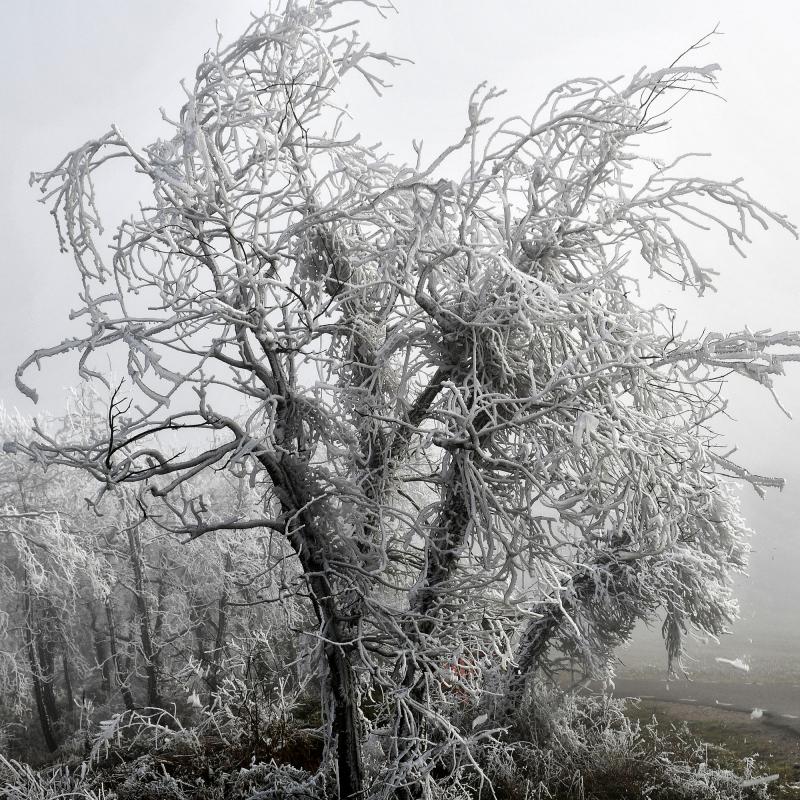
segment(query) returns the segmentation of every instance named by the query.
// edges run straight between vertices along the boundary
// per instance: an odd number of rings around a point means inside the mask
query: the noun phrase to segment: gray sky
[[[791,1],[673,0],[669,3],[505,0],[400,0],[388,20],[353,6],[375,46],[414,60],[391,75],[394,85],[381,100],[357,91],[350,100],[355,125],[368,141],[380,141],[400,159],[411,159],[411,138],[423,138],[429,155],[459,137],[465,125],[468,94],[480,80],[509,90],[497,110],[529,114],[552,86],[568,78],[593,75],[609,78],[635,72],[640,66],[662,67],[718,23],[722,34],[695,58],[698,63],[719,62],[723,67],[720,90],[726,101],[694,97],[673,113],[673,131],[649,142],[651,156],[668,157],[682,151],[712,152],[714,157],[697,164],[696,172],[718,178],[744,177],[749,190],[765,204],[800,223],[798,139],[800,116],[796,103],[796,79],[800,66],[796,35],[800,4]],[[26,182],[30,171],[53,167],[67,151],[117,124],[133,142],[144,146],[163,132],[158,107],[175,110],[183,100],[178,80],[191,77],[203,51],[215,43],[215,17],[227,39],[235,37],[259,6],[255,0],[41,0],[5,3],[0,126],[3,237],[0,330],[0,401],[29,414],[35,409],[13,386],[13,369],[32,349],[52,344],[72,331],[66,315],[76,304],[77,283],[70,256],[59,255],[51,219]],[[795,521],[800,517],[800,365],[778,388],[785,405],[798,419],[790,424],[761,389],[738,382],[731,389],[733,421],[725,427],[746,465],[756,472],[785,475],[788,489],[764,502],[745,496],[745,511],[757,532],[750,585],[742,590],[744,618],[756,613],[759,627],[792,626],[800,602],[800,538]],[[800,246],[785,233],[757,231],[747,260],[740,259],[717,233],[697,240],[697,252],[720,271],[717,294],[699,302],[672,293],[666,298],[691,318],[693,329],[800,328]],[[41,391],[43,408],[58,410],[63,387],[76,381],[73,363],[49,363],[46,376],[28,375]],[[107,199],[118,216],[136,208],[122,190]]]

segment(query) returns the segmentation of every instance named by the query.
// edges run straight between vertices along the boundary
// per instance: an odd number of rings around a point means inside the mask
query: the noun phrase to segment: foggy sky
[[[800,224],[798,141],[800,117],[796,104],[796,80],[800,59],[795,39],[800,8],[793,2],[674,1],[669,3],[503,0],[488,5],[484,0],[405,1],[386,20],[353,4],[345,14],[363,19],[365,35],[380,49],[415,60],[391,74],[392,87],[381,100],[360,88],[350,96],[353,124],[368,142],[382,141],[398,160],[412,160],[411,138],[423,138],[428,156],[460,137],[466,123],[467,97],[480,80],[509,90],[496,112],[530,114],[554,85],[572,77],[630,75],[642,66],[661,68],[718,23],[722,34],[693,59],[697,64],[721,63],[720,92],[726,100],[693,96],[671,114],[674,130],[645,143],[649,155],[668,158],[685,151],[713,153],[713,158],[698,162],[694,172],[723,180],[743,176],[754,197]],[[4,26],[0,180],[0,212],[3,218],[0,401],[31,415],[36,408],[13,388],[13,370],[34,348],[50,345],[75,331],[66,318],[76,304],[77,278],[70,256],[59,254],[51,218],[27,184],[29,171],[52,168],[67,151],[117,124],[131,141],[143,146],[165,132],[158,109],[176,110],[183,100],[179,79],[190,79],[203,51],[216,43],[215,17],[227,39],[233,39],[259,7],[254,0],[116,0],[39,0],[3,5]],[[741,587],[745,631],[787,630],[800,640],[796,619],[800,606],[800,536],[797,520],[800,515],[800,366],[777,387],[785,407],[799,419],[789,423],[762,388],[737,379],[730,383],[731,419],[723,427],[731,442],[740,444],[739,459],[754,472],[785,475],[788,488],[764,501],[745,493],[743,509],[756,532],[750,580]],[[693,239],[701,259],[719,269],[718,294],[696,301],[657,286],[645,287],[646,296],[674,303],[695,329],[800,329],[800,246],[787,233],[752,229],[754,242],[743,261],[717,232]],[[63,401],[62,388],[77,381],[73,362],[46,363],[45,374],[28,373],[46,410],[58,411]],[[107,197],[107,227],[137,208],[124,180]]]

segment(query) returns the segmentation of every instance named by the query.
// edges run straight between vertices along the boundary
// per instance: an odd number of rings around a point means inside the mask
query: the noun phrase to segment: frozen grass
[[[706,747],[708,762],[714,767],[734,769],[746,759],[753,759],[758,770],[766,774],[778,774],[781,778],[769,787],[769,795],[787,798],[800,798],[800,787],[794,787],[800,777],[796,765],[800,763],[800,738],[792,732],[753,721],[746,715],[731,711],[695,707],[652,701],[640,701],[626,705],[626,714],[633,722],[648,723],[656,720],[660,731],[669,731],[672,726],[687,733]]]
[[[750,747],[735,746],[743,739],[742,730],[711,725],[673,725],[663,712],[657,720],[645,705],[626,709],[624,702],[605,697],[563,695],[537,685],[517,714],[514,730],[476,745],[473,755],[478,768],[466,766],[448,772],[446,759],[436,765],[424,800],[621,800],[644,797],[653,800],[721,800],[771,797],[778,787],[757,782],[756,772],[763,767],[788,775],[789,763],[757,760],[753,751],[761,746],[754,738]],[[227,710],[204,710],[193,725],[185,727],[171,715],[124,714],[94,728],[88,757],[40,769],[0,757],[0,794],[10,800],[197,800],[276,800],[283,798],[322,800],[335,797],[335,778],[323,758],[318,738],[285,709],[273,709],[256,742],[250,737],[249,714],[231,715]],[[376,779],[364,800],[377,800],[386,794]],[[374,742],[378,757],[383,742]]]

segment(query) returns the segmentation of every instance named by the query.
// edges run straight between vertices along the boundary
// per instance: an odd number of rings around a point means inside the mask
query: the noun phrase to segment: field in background
[[[735,712],[647,700],[629,702],[626,713],[632,719],[637,720],[644,726],[656,719],[662,731],[673,726],[677,735],[683,730],[706,745],[709,765],[725,768],[739,769],[743,759],[753,759],[754,773],[762,775],[778,774],[779,780],[770,784],[770,796],[786,798],[800,798],[800,738],[790,732],[777,728]]]
[[[731,635],[721,639],[719,644],[688,639],[686,665],[688,673],[695,678],[710,681],[754,681],[766,683],[800,683],[800,623],[790,630],[775,630],[742,621]],[[639,626],[630,645],[620,649],[617,654],[620,661],[617,672],[620,677],[647,677],[656,679],[665,678],[667,661],[659,629]],[[716,661],[717,658],[743,662],[750,668],[746,671],[737,669],[729,664]]]
[[[630,645],[618,651],[617,689],[622,696],[637,693],[653,695],[638,701],[628,701],[627,715],[645,725],[655,718],[661,729],[672,726],[706,744],[709,764],[722,767],[733,767],[744,759],[753,757],[756,774],[777,774],[781,777],[768,788],[771,797],[800,798],[800,738],[797,719],[783,719],[783,712],[794,709],[800,697],[800,625],[789,629],[771,628],[766,619],[758,626],[754,620],[742,620],[734,632],[717,643],[688,640],[686,668],[695,685],[684,679],[666,683],[666,656],[659,629],[640,626]],[[746,711],[735,711],[713,704],[714,689],[708,684],[718,684],[719,695],[743,707],[756,696],[773,697],[776,707],[755,719]],[[716,661],[717,657],[745,665],[747,670]],[[679,701],[689,695],[700,699],[696,704]],[[764,704],[767,710],[772,704],[768,699]],[[672,694],[674,702],[664,702]]]

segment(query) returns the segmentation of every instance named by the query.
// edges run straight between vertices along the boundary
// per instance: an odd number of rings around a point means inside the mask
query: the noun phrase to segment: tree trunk
[[[506,724],[521,704],[528,679],[546,651],[553,636],[557,631],[564,617],[564,611],[561,605],[550,604],[542,607],[542,617],[530,620],[520,640],[515,657],[516,667],[511,669],[508,675],[502,701],[499,708],[498,724]]]
[[[333,701],[332,733],[335,741],[340,800],[361,800],[364,788],[364,773],[361,736],[360,706],[356,675],[352,662],[353,647],[346,632],[347,627],[337,606],[320,557],[321,549],[313,556],[308,555],[309,548],[305,546],[299,552],[311,590],[315,609],[322,626],[322,634],[326,643],[324,649],[327,667],[327,686]],[[303,533],[308,534],[307,525]]]
[[[145,660],[145,672],[147,679],[147,705],[154,708],[161,708],[162,704],[159,689],[159,654],[154,645],[151,630],[149,610],[145,590],[145,579],[141,540],[138,529],[138,525],[130,525],[127,530],[130,559],[134,576],[135,598],[139,617],[142,652]]]
[[[107,698],[110,694],[111,690],[110,656],[106,651],[107,642],[104,641],[102,632],[97,625],[97,616],[93,604],[89,604],[89,608],[91,620],[90,624],[95,655],[97,666],[101,672],[101,686]]]
[[[314,610],[321,627],[327,668],[327,687],[333,702],[332,732],[335,746],[340,800],[362,800],[364,788],[364,772],[361,735],[360,701],[356,675],[353,665],[352,631],[357,630],[357,621],[351,618],[357,615],[357,605],[349,616],[341,612],[339,598],[348,593],[334,590],[327,561],[329,546],[325,531],[318,529],[323,515],[315,511],[313,498],[321,493],[309,490],[305,466],[286,456],[281,462],[269,464],[270,477],[285,492],[284,507],[296,512],[298,525],[289,532],[289,541],[297,555],[309,586]]]
[[[155,642],[159,641],[161,636],[165,614],[165,604],[166,592],[165,577],[166,561],[162,554],[159,564],[159,573],[156,610],[152,634]]]
[[[46,638],[44,632],[38,631],[35,635],[35,644],[38,656],[43,701],[49,718],[55,723],[59,720],[60,714],[55,695],[55,656],[53,643]]]
[[[440,603],[446,583],[452,576],[457,566],[469,520],[469,511],[462,481],[462,467],[458,461],[463,455],[451,455],[445,479],[446,491],[438,513],[436,526],[431,531],[426,547],[426,566],[421,586],[412,597],[409,610],[411,622],[406,631],[409,641],[422,655],[426,647],[425,638],[434,632]],[[415,759],[417,755],[415,740],[420,734],[423,723],[422,714],[417,707],[426,703],[427,684],[412,655],[402,681],[415,705],[407,714],[402,714],[397,722],[398,767]],[[422,785],[414,782],[398,790],[397,800],[414,800],[422,796]]]
[[[223,583],[222,592],[218,604],[218,610],[215,641],[214,645],[213,658],[210,664],[207,683],[211,696],[215,695],[218,691],[219,675],[226,642],[228,614],[227,609],[229,597],[229,576],[232,569],[232,560],[230,551],[227,551],[224,562]]]
[[[335,645],[326,645],[325,652],[329,673],[329,679],[334,702],[333,732],[336,739],[339,794],[341,800],[356,800],[362,797],[364,788],[360,713],[356,677],[348,653]]]
[[[62,670],[64,681],[67,705],[68,707],[68,716],[71,724],[74,720],[75,704],[68,656],[66,650],[62,654]]]
[[[31,671],[34,696],[41,728],[47,748],[52,752],[56,751],[58,744],[53,725],[54,721],[48,712],[44,692],[44,688],[37,657],[35,644],[30,630],[26,628],[26,643]]]
[[[50,752],[54,752],[59,747],[54,727],[55,721],[49,712],[48,705],[45,695],[45,690],[41,667],[39,660],[35,633],[33,629],[32,606],[29,595],[25,594],[24,599],[24,606],[26,614],[26,619],[24,627],[24,637],[31,674],[34,697],[41,729],[47,747]]]
[[[111,658],[114,668],[116,682],[120,690],[126,710],[133,711],[135,707],[134,700],[128,684],[128,677],[127,670],[123,670],[117,648],[116,639],[116,632],[113,608],[110,593],[105,598],[105,608],[109,634],[109,646],[111,654]]]
[[[530,620],[519,642],[514,659],[517,667],[508,674],[503,700],[500,706],[498,724],[505,724],[520,704],[530,675],[544,656],[568,615],[572,615],[576,608],[583,608],[590,617],[596,586],[593,577],[596,571],[601,570],[610,584],[607,590],[610,595],[615,594],[615,585],[624,585],[629,572],[634,568],[631,563],[617,560],[613,550],[598,552],[593,564],[583,567],[572,579],[572,590],[569,597],[562,597],[558,603],[554,597],[544,600],[534,609],[538,616]],[[626,617],[614,616],[615,623],[623,631],[626,624],[633,626],[636,618],[644,618],[651,609],[632,603],[624,610]],[[624,532],[613,542],[615,550],[629,548],[631,542],[629,534]],[[600,625],[596,625],[597,633],[609,635]]]
[[[195,605],[195,596],[190,592],[188,595],[188,609],[192,632],[194,637],[198,659],[202,667],[207,685],[211,674],[211,661],[206,644],[207,613],[204,609],[201,616]]]

